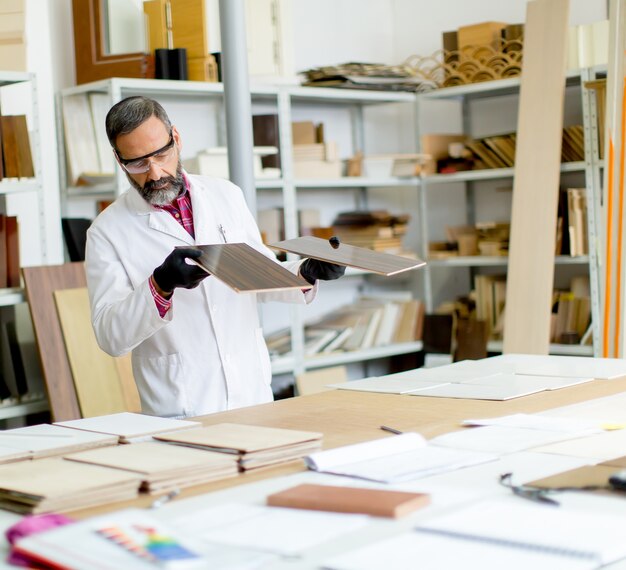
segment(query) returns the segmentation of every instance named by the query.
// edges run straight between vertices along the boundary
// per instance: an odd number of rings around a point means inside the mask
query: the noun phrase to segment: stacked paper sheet
[[[116,445],[118,441],[117,436],[75,430],[56,425],[40,424],[11,430],[0,431],[0,454],[3,450],[13,449],[15,453],[21,456],[17,458],[42,458],[89,449]],[[4,462],[4,454],[0,462]]]
[[[142,480],[142,489],[150,493],[163,493],[173,489],[202,484],[214,480],[238,475],[236,458],[224,454],[152,442],[144,442],[135,444],[92,450],[66,456],[68,460],[129,471],[138,474]]]
[[[236,456],[241,469],[246,470],[288,461],[300,458],[320,448],[322,437],[321,433],[275,428],[227,423],[223,423],[200,428],[155,436],[155,439],[177,444],[230,454]]]
[[[456,449],[450,449],[428,445],[425,439],[417,433],[406,433],[401,435],[346,446],[311,454],[304,459],[308,467],[317,471],[387,483],[397,483],[446,472],[498,459],[496,455]]]
[[[57,425],[71,428],[117,436],[120,443],[128,443],[148,439],[155,434],[192,428],[200,426],[200,422],[164,418],[134,413],[125,412],[114,414],[55,423]]]
[[[57,512],[72,510],[136,498],[141,481],[138,475],[124,471],[69,461],[59,458],[47,458],[43,459],[0,466],[0,507],[20,513],[34,513]]]

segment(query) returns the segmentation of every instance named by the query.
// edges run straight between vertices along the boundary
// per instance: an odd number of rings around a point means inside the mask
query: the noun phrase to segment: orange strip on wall
[[[620,351],[621,319],[621,288],[622,274],[623,234],[624,193],[624,171],[625,167],[624,160],[624,156],[626,129],[626,80],[624,83],[622,97],[622,117],[620,139],[620,167],[618,193],[619,197],[618,224],[617,259],[616,276],[616,304],[615,315],[616,321],[614,341],[614,356],[621,357]]]
[[[613,184],[614,146],[612,138],[609,136],[608,171],[607,198],[607,217],[606,250],[605,292],[604,319],[603,327],[604,331],[603,338],[603,357],[609,357],[610,308],[611,298],[612,240],[613,198]]]

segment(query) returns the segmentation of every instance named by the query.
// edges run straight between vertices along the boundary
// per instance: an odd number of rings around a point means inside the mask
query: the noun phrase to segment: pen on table
[[[512,487],[513,493],[518,496],[526,499],[531,501],[538,502],[555,506],[560,506],[559,502],[553,499],[546,496],[541,492],[532,490],[528,491],[524,489],[520,489],[519,487]]]
[[[403,434],[403,432],[394,428],[387,426],[381,425],[380,428],[382,430],[387,431],[394,434],[399,434],[397,435]]]
[[[180,489],[174,489],[166,494],[156,499],[150,506],[151,509],[155,509],[160,507],[170,501],[174,498],[180,493]]]

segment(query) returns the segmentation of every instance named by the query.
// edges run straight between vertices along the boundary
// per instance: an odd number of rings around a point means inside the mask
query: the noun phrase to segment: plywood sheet
[[[114,358],[102,351],[98,345],[91,324],[89,299],[86,287],[54,291],[54,295],[59,318],[82,416],[89,417],[126,411],[126,403]]]
[[[310,236],[296,238],[269,245],[273,248],[320,260],[373,272],[384,275],[392,275],[424,266],[424,261],[375,251],[342,243],[335,249],[327,240]]]
[[[304,289],[310,289],[311,285],[301,277],[297,276],[245,243],[202,245],[196,247],[202,251],[202,256],[197,260],[198,264],[224,283],[238,292],[255,292],[273,290]]]
[[[31,315],[53,420],[58,421],[80,418],[81,416],[70,367],[64,344],[53,295],[54,290],[87,286],[83,263],[70,263],[61,265],[22,268],[26,295]]]
[[[503,352],[547,354],[549,349],[550,316],[554,275],[554,259],[559,182],[566,62],[566,49],[569,14],[568,0],[535,0],[528,3],[525,31],[523,68],[518,119],[517,142],[506,299],[506,313]]]

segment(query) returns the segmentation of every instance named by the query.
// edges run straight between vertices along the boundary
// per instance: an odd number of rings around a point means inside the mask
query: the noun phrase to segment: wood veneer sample
[[[81,415],[70,366],[64,344],[62,332],[57,313],[53,295],[54,290],[82,287],[86,287],[86,278],[83,262],[52,266],[30,267],[22,269],[26,295],[32,319],[53,421],[60,421],[80,418]]]
[[[521,81],[516,148],[511,228],[506,295],[506,313],[503,349],[507,353],[547,354],[549,349],[550,320],[554,274],[557,209],[560,172],[568,23],[568,0],[535,0],[527,4],[527,20],[525,28],[523,72]]]
[[[430,496],[426,494],[374,489],[311,484],[302,484],[267,496],[267,504],[273,506],[323,511],[366,514],[375,516],[397,518],[408,514],[430,504]]]
[[[296,238],[269,245],[273,248],[324,261],[369,271],[387,276],[418,268],[427,264],[423,261],[375,251],[342,243],[336,249],[331,246],[328,240],[309,236]]]
[[[89,417],[127,411],[126,402],[114,358],[106,353],[98,346],[91,322],[91,311],[86,287],[53,291],[66,349],[82,416]]]
[[[277,263],[245,243],[231,243],[227,244],[200,245],[195,247],[202,251],[202,255],[196,262],[203,268],[237,292],[255,292],[272,290],[309,289],[313,286],[299,276],[295,275]]]

